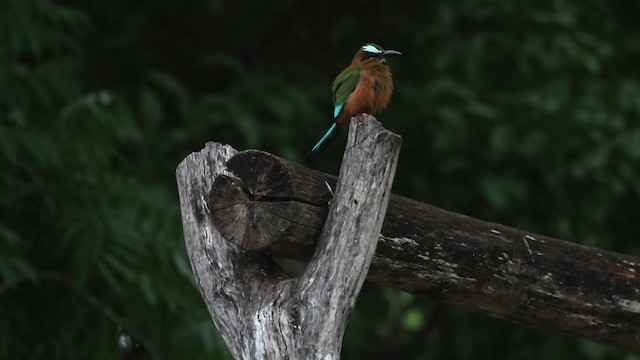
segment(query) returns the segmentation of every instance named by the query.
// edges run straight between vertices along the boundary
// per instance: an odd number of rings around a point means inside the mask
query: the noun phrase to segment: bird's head
[[[367,43],[360,48],[356,53],[353,60],[354,62],[377,61],[381,63],[386,63],[386,56],[391,55],[402,55],[402,53],[398,51],[394,50],[385,50],[380,46],[376,44],[371,43]]]

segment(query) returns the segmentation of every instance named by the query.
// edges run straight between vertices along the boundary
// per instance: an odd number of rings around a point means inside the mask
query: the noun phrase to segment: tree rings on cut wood
[[[327,186],[316,181],[320,175],[334,187],[336,179],[321,173],[257,150],[246,150],[227,161],[227,169],[232,176],[219,176],[210,191],[208,200],[212,220],[223,237],[227,240],[243,248],[253,250],[273,251],[285,256],[290,253],[299,255],[303,253],[310,257],[313,250],[313,241],[319,234],[327,215],[328,204],[332,196]]]

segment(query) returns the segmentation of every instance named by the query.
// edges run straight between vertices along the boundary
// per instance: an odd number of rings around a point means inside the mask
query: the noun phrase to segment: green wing
[[[344,71],[337,76],[333,83],[332,89],[334,110],[334,119],[337,119],[341,113],[346,102],[350,94],[354,91],[360,80],[360,71],[356,69],[352,70]]]

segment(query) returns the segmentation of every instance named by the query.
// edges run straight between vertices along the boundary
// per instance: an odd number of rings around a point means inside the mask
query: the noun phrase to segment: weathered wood
[[[345,326],[368,270],[385,214],[400,146],[400,137],[385,130],[372,117],[364,116],[353,119],[335,196],[329,209],[327,220],[307,269],[298,279],[291,279],[265,255],[244,249],[223,239],[216,227],[227,227],[234,223],[251,229],[251,206],[237,208],[237,213],[227,211],[237,199],[253,202],[258,198],[268,209],[268,199],[261,196],[259,187],[251,194],[245,192],[247,184],[242,184],[223,166],[236,152],[231,147],[209,143],[202,152],[191,154],[178,166],[177,175],[186,245],[198,286],[214,321],[236,359],[338,359]],[[212,190],[220,186],[231,186],[235,192],[219,196],[211,196]],[[227,225],[213,220],[212,214],[226,212],[234,217],[225,219]],[[275,212],[269,219],[277,222],[279,213]]]
[[[471,311],[478,312],[543,329],[591,339],[600,342],[640,350],[640,259],[564,241],[498,224],[482,221],[392,194],[376,252],[368,276],[369,281],[421,295]],[[251,150],[239,153],[228,162],[228,169],[241,180],[217,182],[209,194],[218,207],[210,216],[225,238],[246,248],[303,260],[312,253],[314,240],[322,227],[331,195],[325,182],[334,187],[335,178],[263,152]]]

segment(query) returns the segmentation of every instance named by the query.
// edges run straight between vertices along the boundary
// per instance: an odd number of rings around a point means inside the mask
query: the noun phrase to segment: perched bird
[[[332,89],[333,99],[333,115],[334,123],[324,135],[305,157],[317,154],[328,148],[338,134],[340,129],[348,125],[352,117],[361,113],[374,114],[386,107],[390,100],[393,90],[393,83],[391,71],[386,62],[386,55],[401,55],[400,51],[390,50],[385,50],[378,45],[369,43],[362,46],[356,53],[350,65],[335,78]]]

